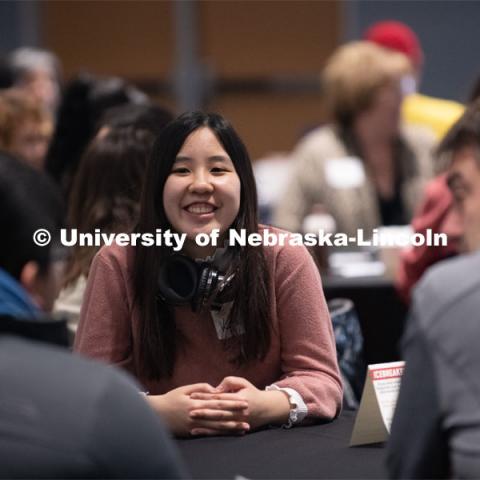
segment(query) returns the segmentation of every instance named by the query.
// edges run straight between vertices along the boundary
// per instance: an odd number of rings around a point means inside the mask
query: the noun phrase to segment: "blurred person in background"
[[[73,180],[79,164],[80,159],[89,143],[93,139],[97,132],[99,120],[108,109],[117,106],[129,104],[148,104],[148,98],[141,92],[120,78],[114,77],[96,77],[86,73],[81,73],[66,85],[59,109],[56,127],[50,147],[47,154],[46,168],[49,174],[59,183],[66,198],[70,195]]]
[[[447,183],[452,192],[463,233],[463,245],[467,254],[445,261],[429,270],[414,291],[411,312],[403,342],[403,354],[406,364],[388,446],[388,466],[391,478],[480,478],[480,378],[478,374],[480,363],[480,351],[478,347],[480,298],[478,294],[480,284],[480,101],[476,100],[451,129],[440,145],[440,152],[450,160],[447,170]]]
[[[412,290],[428,268],[438,262],[456,255],[460,252],[462,243],[463,227],[454,204],[453,197],[447,185],[447,177],[444,173],[439,175],[427,184],[424,198],[411,223],[413,232],[425,234],[430,230],[434,233],[443,233],[447,235],[448,242],[446,246],[431,246],[425,245],[406,248],[400,253],[398,267],[395,277],[395,287],[400,297],[407,306],[410,302]]]
[[[43,170],[45,166],[45,158],[53,130],[53,124],[51,115],[41,107],[40,103],[33,97],[24,91],[16,89],[0,90],[0,149],[13,155],[38,170]]]
[[[425,192],[425,196],[412,221],[412,229],[417,233],[426,233],[429,229],[434,233],[446,233],[449,245],[432,248],[427,245],[410,247],[401,252],[395,283],[396,289],[402,299],[406,304],[410,303],[412,289],[429,267],[442,260],[456,255],[462,251],[464,246],[462,241],[463,231],[463,226],[451,192],[447,184],[447,176],[444,170],[448,161],[448,153],[436,156],[437,169],[439,170],[439,175],[428,183]],[[480,95],[480,78],[477,78],[473,84],[468,103],[473,103]]]
[[[149,131],[155,138],[162,131],[166,124],[173,120],[173,114],[167,109],[158,105],[148,103],[146,104],[127,104],[109,108],[100,119],[97,126],[99,134],[105,133],[111,128],[131,127],[137,130],[142,130]]]
[[[365,229],[367,238],[374,228],[383,225],[402,225],[408,223],[422,194],[425,181],[431,174],[431,152],[434,145],[434,137],[429,130],[401,125],[400,114],[402,99],[402,80],[413,71],[408,59],[404,54],[390,52],[369,42],[352,42],[339,47],[329,59],[323,73],[324,96],[331,123],[316,129],[304,137],[293,152],[294,163],[291,181],[275,215],[274,224],[292,231],[300,231],[303,220],[319,205],[334,217],[339,232],[355,235],[358,229]]]
[[[12,74],[14,86],[25,91],[36,98],[40,102],[41,106],[54,116],[58,107],[61,95],[61,78],[62,76],[60,63],[56,55],[52,51],[29,47],[23,47],[13,50],[7,57],[7,62]]]
[[[129,126],[108,126],[92,141],[81,161],[73,186],[69,207],[69,226],[83,233],[94,233],[95,229],[100,229],[102,233],[130,233],[138,219],[141,192],[148,160],[156,134],[143,124]],[[67,315],[71,328],[75,330],[77,325],[90,265],[99,248],[75,245],[67,264],[63,288],[55,305],[55,310]],[[118,125],[127,125],[127,121],[121,122],[122,115],[117,115]],[[160,124],[155,124],[155,129],[160,128]]]
[[[0,478],[181,478],[184,473],[177,454],[158,417],[148,406],[132,379],[122,372],[71,355],[67,348],[67,331],[65,321],[50,319],[48,315],[59,287],[62,253],[58,233],[63,224],[63,208],[61,195],[48,177],[0,152],[0,324],[0,440]],[[51,234],[52,241],[47,246],[37,246],[31,238],[38,228],[46,228]]]
[[[411,78],[405,78],[404,85],[405,90],[408,94],[404,100],[402,108],[402,117],[406,123],[426,126],[432,129],[438,139],[442,138],[448,130],[460,117],[464,110],[464,106],[456,101],[436,98],[424,95],[417,92],[421,79],[424,62],[424,54],[418,37],[412,29],[404,23],[393,20],[384,20],[376,23],[369,27],[364,34],[364,39],[391,50],[403,53],[408,56],[414,68]]]

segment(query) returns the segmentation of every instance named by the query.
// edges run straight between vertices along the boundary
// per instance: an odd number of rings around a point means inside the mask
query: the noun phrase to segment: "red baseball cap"
[[[398,51],[408,56],[415,68],[419,68],[423,63],[423,52],[419,40],[417,36],[410,27],[403,23],[398,21],[389,20],[376,23],[369,27],[364,34],[364,39],[375,43],[386,48]]]

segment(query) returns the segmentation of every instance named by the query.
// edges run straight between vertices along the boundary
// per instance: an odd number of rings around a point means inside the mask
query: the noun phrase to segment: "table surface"
[[[314,478],[387,478],[384,462],[385,451],[382,445],[355,447],[348,447],[356,413],[346,411],[334,422],[326,424],[285,429],[275,428],[248,434],[242,437],[209,437],[177,440],[178,447],[193,478],[235,478],[237,475],[252,479],[261,478],[293,479]]]

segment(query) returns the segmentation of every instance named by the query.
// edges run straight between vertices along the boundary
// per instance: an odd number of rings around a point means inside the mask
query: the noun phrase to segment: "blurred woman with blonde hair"
[[[330,123],[314,130],[301,140],[294,152],[295,165],[290,184],[277,211],[275,224],[294,231],[301,231],[303,218],[320,205],[334,217],[339,232],[355,235],[360,228],[370,232],[379,225],[399,225],[408,223],[421,194],[424,180],[431,174],[431,153],[434,143],[433,133],[421,127],[406,127],[400,124],[400,112],[403,94],[411,77],[412,67],[407,57],[397,52],[389,51],[369,42],[352,42],[339,47],[329,59],[322,75],[325,103]]]

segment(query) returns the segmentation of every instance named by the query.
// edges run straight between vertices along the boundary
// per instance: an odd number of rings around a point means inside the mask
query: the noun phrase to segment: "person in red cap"
[[[424,56],[418,37],[407,25],[401,22],[400,21],[382,21],[375,24],[368,28],[364,35],[365,40],[371,41],[384,47],[401,52],[408,56],[416,70],[420,70],[423,64]]]
[[[386,20],[374,24],[365,31],[363,38],[386,48],[403,53],[409,58],[415,70],[415,79],[405,79],[405,92],[409,93],[403,102],[402,115],[406,123],[426,125],[435,133],[438,139],[442,138],[448,130],[463,114],[464,106],[458,102],[426,96],[415,92],[416,88],[420,80],[424,61],[424,54],[418,37],[412,29],[402,22],[391,20]]]

